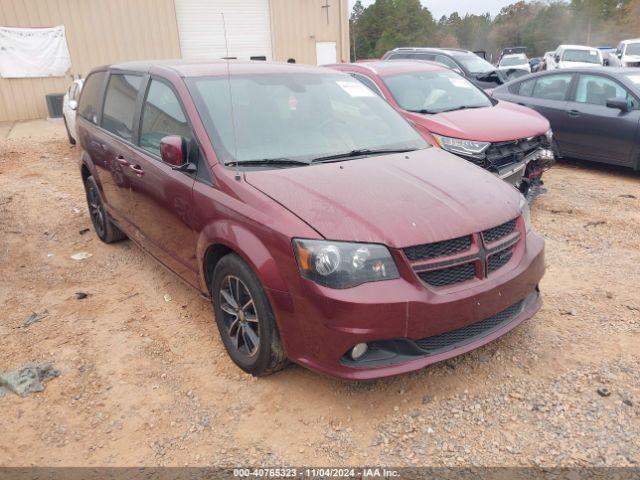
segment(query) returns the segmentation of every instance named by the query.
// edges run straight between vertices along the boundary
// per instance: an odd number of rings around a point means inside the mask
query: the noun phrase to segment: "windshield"
[[[476,55],[470,54],[456,54],[454,56],[455,60],[462,64],[467,71],[471,74],[474,75],[492,72],[496,69],[490,63]]]
[[[510,66],[523,65],[528,63],[525,58],[521,57],[506,57],[508,58],[503,58],[500,62],[500,66]]]
[[[281,74],[233,75],[229,77],[196,77],[189,79],[187,83],[217,155],[225,163],[284,159],[308,161],[318,157],[340,154],[356,150],[409,149],[427,148],[427,144],[405,120],[383,100],[357,81],[346,75],[330,74],[286,73]]]
[[[599,64],[601,63],[600,57],[597,50],[566,50],[563,55],[562,61],[569,62],[579,62]]]
[[[398,104],[405,110],[429,113],[438,113],[443,111],[456,110],[463,108],[472,108],[489,107],[493,105],[488,97],[477,87],[461,76],[451,71],[425,71],[421,72],[413,72],[385,77],[383,80]]]
[[[625,51],[625,55],[640,55],[640,42],[638,43],[634,43],[628,44]]]

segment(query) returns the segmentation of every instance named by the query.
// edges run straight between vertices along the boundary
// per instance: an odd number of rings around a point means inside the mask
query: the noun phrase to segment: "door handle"
[[[144,170],[138,165],[129,165],[129,167],[136,175],[141,176],[144,174]]]
[[[567,111],[567,114],[572,117],[576,117],[580,116],[580,112],[576,110],[571,110]]]
[[[125,166],[130,166],[130,163],[122,156],[120,155],[116,157],[116,160],[120,165]]]

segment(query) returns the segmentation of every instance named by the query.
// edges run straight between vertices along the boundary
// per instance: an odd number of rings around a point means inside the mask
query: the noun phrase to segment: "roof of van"
[[[235,75],[269,73],[290,73],[294,72],[317,73],[327,73],[326,69],[319,67],[300,64],[293,64],[281,62],[249,61],[239,60],[156,60],[127,62],[114,64],[106,67],[115,70],[146,72],[160,72],[164,70],[172,71],[183,77],[210,76],[226,75],[228,74]]]

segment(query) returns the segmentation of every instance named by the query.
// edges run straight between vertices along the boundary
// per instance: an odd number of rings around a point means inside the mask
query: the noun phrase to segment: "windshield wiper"
[[[226,166],[243,166],[247,165],[262,166],[266,166],[270,165],[281,166],[298,165],[300,166],[305,165],[305,166],[309,165],[309,162],[298,160],[286,158],[266,158],[264,159],[246,160],[234,161],[225,163]]]
[[[424,109],[420,109],[418,110],[406,110],[413,113],[426,114],[435,114],[440,112]]]
[[[455,111],[469,109],[471,109],[484,108],[488,106],[470,106],[464,105],[456,107],[439,111],[438,113],[442,113]]]
[[[414,148],[405,148],[403,149],[359,149],[348,152],[332,155],[314,158],[311,162],[313,163],[324,162],[360,157],[385,154],[404,153],[417,150]]]

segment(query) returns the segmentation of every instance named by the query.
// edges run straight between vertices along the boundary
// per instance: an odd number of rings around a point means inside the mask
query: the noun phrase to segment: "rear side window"
[[[536,79],[528,80],[515,85],[514,93],[515,93],[521,96],[531,97],[533,93],[534,87],[536,82]]]
[[[193,138],[191,130],[179,101],[172,89],[162,81],[152,80],[149,87],[143,109],[140,142],[140,147],[160,157],[160,141],[163,137],[173,135],[181,136],[189,141]]]
[[[98,123],[99,106],[101,102],[102,94],[102,88],[105,78],[106,72],[97,72],[88,76],[83,87],[78,109],[78,115],[95,124]]]
[[[128,141],[132,141],[132,134],[136,100],[142,80],[142,76],[123,74],[112,74],[109,80],[106,92],[102,122],[103,128]]]
[[[551,75],[539,78],[535,85],[532,96],[541,99],[561,101],[565,100],[572,80],[572,74],[562,74],[558,75]]]

